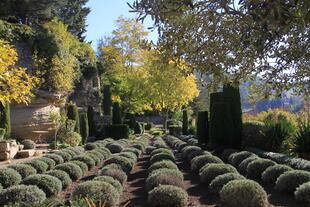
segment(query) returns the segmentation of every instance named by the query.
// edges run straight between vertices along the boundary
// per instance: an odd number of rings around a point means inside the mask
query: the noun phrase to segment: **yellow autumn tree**
[[[38,79],[29,75],[26,68],[19,67],[15,66],[18,60],[18,55],[16,49],[11,45],[7,42],[1,39],[0,40],[0,101],[4,103],[5,102],[9,102],[14,101],[18,103],[27,103],[30,101],[30,97],[34,95],[31,91],[34,86],[38,83]]]
[[[168,111],[174,111],[183,107],[189,104],[195,98],[199,96],[199,91],[197,87],[196,78],[193,73],[191,73],[192,70],[188,64],[184,61],[165,61],[165,58],[162,58],[160,53],[157,51],[149,51],[143,54],[146,56],[143,58],[146,62],[144,67],[147,68],[149,74],[147,91],[149,91],[150,100],[153,109],[161,111],[167,114]]]

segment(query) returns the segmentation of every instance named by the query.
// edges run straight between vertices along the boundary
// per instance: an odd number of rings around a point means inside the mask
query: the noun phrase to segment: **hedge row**
[[[73,193],[72,198],[73,202],[77,202],[82,199],[88,198],[92,200],[95,204],[104,203],[108,207],[113,207],[118,206],[119,202],[119,198],[123,191],[123,186],[127,179],[127,175],[131,170],[136,163],[139,157],[147,146],[148,144],[148,138],[142,137],[139,141],[119,140],[116,141],[109,139],[95,143],[95,144],[107,147],[113,154],[107,159],[105,161],[102,167],[95,178],[93,180],[84,182],[79,185]],[[97,146],[93,146],[95,150],[99,147]]]
[[[227,161],[236,167],[237,167],[240,173],[251,179],[263,182],[270,185],[273,185],[275,190],[282,192],[294,194],[297,201],[305,202],[310,204],[310,189],[309,185],[310,181],[310,172],[305,170],[297,170],[287,165],[283,164],[279,164],[276,162],[283,163],[290,163],[288,160],[284,162],[283,156],[277,153],[260,153],[254,154],[253,152],[245,151],[235,152],[230,155]],[[268,157],[274,158],[269,160]],[[261,156],[260,158],[257,154]]]
[[[51,154],[47,154],[40,158],[34,159],[28,162],[20,164],[11,165],[4,169],[0,169],[0,183],[5,189],[0,192],[0,205],[11,205],[23,203],[23,205],[29,205],[42,203],[46,198],[57,195],[60,191],[65,189],[74,181],[81,178],[93,165],[89,165],[89,162],[95,163],[94,158],[98,161],[97,165],[110,156],[110,151],[102,146],[98,146],[98,148],[85,152],[82,147],[70,147]]]
[[[226,164],[218,157],[214,156],[209,152],[202,150],[200,147],[194,146],[175,137],[171,136],[166,136],[165,139],[169,146],[178,151],[184,159],[185,161],[190,163],[192,171],[199,174],[201,182],[207,185],[210,192],[220,195],[221,202],[225,205],[230,206],[238,206],[242,207],[255,206],[267,207],[269,205],[266,192],[257,182],[250,180],[239,174],[238,170],[232,165]],[[236,163],[240,162],[240,159],[235,159]],[[188,141],[191,139],[182,139]]]
[[[170,150],[161,137],[154,137],[154,147],[149,149],[148,153],[150,154],[150,165],[148,169],[148,176],[146,180],[145,187],[148,193],[148,202],[150,206],[171,206],[186,207],[188,202],[188,197],[187,192],[183,190],[183,173],[180,171],[175,163],[175,157],[172,151]]]

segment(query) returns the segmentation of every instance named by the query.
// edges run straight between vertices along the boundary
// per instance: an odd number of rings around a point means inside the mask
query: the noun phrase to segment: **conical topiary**
[[[229,103],[231,111],[232,120],[233,120],[234,133],[233,138],[234,140],[232,148],[241,149],[242,139],[242,110],[240,94],[239,87],[235,87],[229,84],[228,84],[224,86],[223,91],[225,102]]]
[[[196,134],[198,139],[198,143],[200,144],[204,144],[204,145],[208,144],[209,138],[209,130],[208,115],[208,111],[201,111],[199,112],[198,113],[197,126],[197,130]]]
[[[106,85],[108,86],[104,86],[103,93],[103,111],[104,115],[108,115],[109,116],[111,115],[112,101],[112,96],[110,88],[110,86]]]
[[[230,105],[228,103],[222,102],[218,102],[212,104],[210,120],[210,140],[212,145],[215,149],[222,150],[228,148],[232,148],[234,140],[233,138],[234,134],[234,127],[232,118],[231,113]]]
[[[88,121],[89,129],[89,136],[90,136],[94,137],[96,134],[96,125],[94,115],[95,117],[95,112],[92,106],[89,106],[87,112]]]
[[[89,126],[87,113],[82,113],[81,116],[80,132],[82,139],[82,143],[85,144],[89,135]]]
[[[121,117],[120,107],[118,102],[114,102],[113,104],[113,108],[112,123],[115,124],[122,124]]]
[[[183,135],[187,135],[188,133],[188,114],[186,109],[183,110],[182,123],[182,131]]]
[[[68,106],[67,111],[67,115],[68,119],[74,120],[76,122],[75,125],[74,131],[78,133],[80,133],[80,129],[79,114],[78,109],[76,105],[72,103],[71,102]]]

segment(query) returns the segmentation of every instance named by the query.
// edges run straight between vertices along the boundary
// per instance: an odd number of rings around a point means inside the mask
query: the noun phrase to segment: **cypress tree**
[[[115,124],[122,124],[121,117],[120,107],[118,102],[114,102],[116,103],[113,103],[113,108],[112,123]]]
[[[135,115],[132,113],[127,113],[126,116],[127,123],[125,124],[128,124],[129,128],[134,130],[134,129],[136,126],[136,122]]]
[[[112,101],[112,97],[111,93],[110,86],[106,85],[108,86],[104,86],[103,93],[103,111],[104,115],[109,115],[110,117],[111,113]]]
[[[87,113],[82,113],[81,115],[80,130],[81,134],[80,132],[82,139],[82,143],[85,144],[87,140],[87,139],[89,136],[89,126]]]
[[[209,126],[208,115],[208,111],[200,111],[199,113],[198,111],[197,126],[197,130],[196,134],[198,139],[198,143],[201,144],[207,144],[209,140]]]
[[[182,133],[185,135],[189,134],[188,133],[188,114],[186,109],[183,110],[182,123]]]
[[[67,115],[68,119],[74,120],[76,122],[74,130],[75,132],[80,133],[80,127],[79,114],[77,106],[74,104],[70,103],[68,106],[67,111]]]
[[[234,130],[233,138],[234,142],[232,147],[238,149],[242,148],[241,147],[242,141],[242,110],[240,94],[239,87],[235,87],[229,84],[224,86],[223,90],[224,96],[225,101],[229,103],[231,107],[230,107],[233,124]]]
[[[210,140],[213,147],[218,150],[222,150],[226,148],[232,148],[234,143],[233,137],[234,133],[234,129],[230,106],[228,103],[222,102],[217,102],[212,104],[210,120],[211,124],[210,125]]]
[[[2,103],[0,100],[0,128],[1,128],[5,129],[5,133],[4,137],[8,139],[9,138],[10,138],[11,131],[11,127],[10,112],[10,104],[8,103]]]
[[[89,131],[89,136],[93,136],[93,138],[96,134],[96,125],[94,117],[95,113],[93,108],[92,106],[88,106],[87,115],[88,119]]]

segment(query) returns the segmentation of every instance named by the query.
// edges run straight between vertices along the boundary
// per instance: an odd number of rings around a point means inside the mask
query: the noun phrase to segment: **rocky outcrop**
[[[30,139],[38,143],[45,143],[53,140],[55,129],[53,124],[50,119],[50,114],[53,112],[59,113],[62,107],[64,106],[66,97],[65,95],[57,93],[51,93],[44,91],[37,91],[34,98],[29,105],[13,104],[11,107],[11,114],[12,136],[13,138]]]

